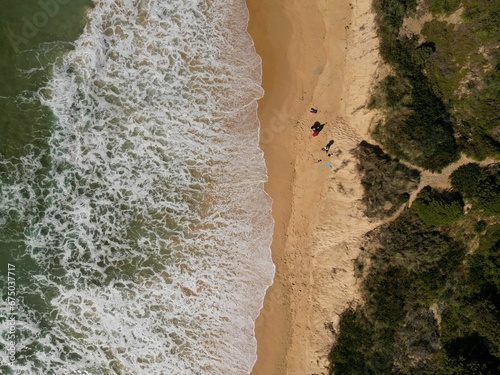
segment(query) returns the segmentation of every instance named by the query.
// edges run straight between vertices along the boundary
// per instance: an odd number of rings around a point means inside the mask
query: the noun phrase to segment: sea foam
[[[274,273],[269,249],[272,233],[271,203],[262,186],[267,177],[262,153],[258,146],[257,98],[262,97],[260,60],[246,31],[248,14],[244,1],[180,0],[97,0],[88,15],[88,24],[72,50],[53,69],[52,80],[34,96],[53,111],[55,119],[46,150],[37,148],[18,161],[2,161],[10,172],[1,192],[1,211],[26,223],[19,258],[31,258],[30,279],[18,282],[20,301],[18,356],[15,374],[248,374],[255,360],[254,322]]]

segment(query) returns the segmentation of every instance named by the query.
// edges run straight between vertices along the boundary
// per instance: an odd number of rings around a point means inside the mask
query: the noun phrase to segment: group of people
[[[318,135],[320,133],[324,126],[324,124],[322,124],[318,121],[317,121],[311,126],[312,136],[314,137]]]
[[[317,121],[311,126],[312,136],[314,137],[318,136],[321,131],[324,127],[324,124],[322,124],[318,121]],[[326,146],[321,149],[321,150],[326,152],[329,157],[332,156],[332,155],[333,154],[329,153],[330,147],[334,144],[334,140],[330,140]],[[313,113],[317,113],[317,109],[313,108],[311,108],[310,112]]]

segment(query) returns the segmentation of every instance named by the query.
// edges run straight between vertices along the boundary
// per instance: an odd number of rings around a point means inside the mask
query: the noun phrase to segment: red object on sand
[[[319,133],[318,131],[314,131],[312,134],[313,137],[317,136]]]

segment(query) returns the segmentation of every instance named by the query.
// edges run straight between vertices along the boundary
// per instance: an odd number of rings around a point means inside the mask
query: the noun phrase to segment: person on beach
[[[329,153],[328,153],[331,146],[333,145],[334,141],[332,140],[330,140],[328,144],[324,147],[323,146],[322,151],[324,151],[328,154],[329,154],[328,156],[330,156],[330,154]]]
[[[312,136],[314,136],[314,137],[318,135],[323,128],[325,126],[322,124],[318,121],[317,121],[311,126]]]
[[[310,112],[315,114],[319,111],[318,110],[312,107],[310,108]]]

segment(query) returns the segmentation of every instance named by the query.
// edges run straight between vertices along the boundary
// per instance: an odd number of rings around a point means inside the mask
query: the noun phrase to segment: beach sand
[[[269,177],[265,189],[273,200],[274,235],[271,247],[276,270],[275,283],[268,289],[260,316],[256,321],[257,361],[251,375],[285,375],[327,374],[327,356],[334,339],[340,313],[359,298],[352,262],[358,256],[365,233],[381,223],[364,218],[360,201],[363,192],[352,151],[362,139],[369,140],[369,128],[375,114],[365,108],[379,64],[378,46],[370,0],[353,0],[349,3],[341,0],[247,0],[250,13],[249,31],[263,60],[263,78],[264,98],[259,101],[259,117],[261,124],[261,147],[264,151]],[[310,127],[316,120],[326,125],[318,137],[311,137]],[[330,158],[320,149],[333,139]],[[309,113],[310,106],[319,109],[317,114]]]

